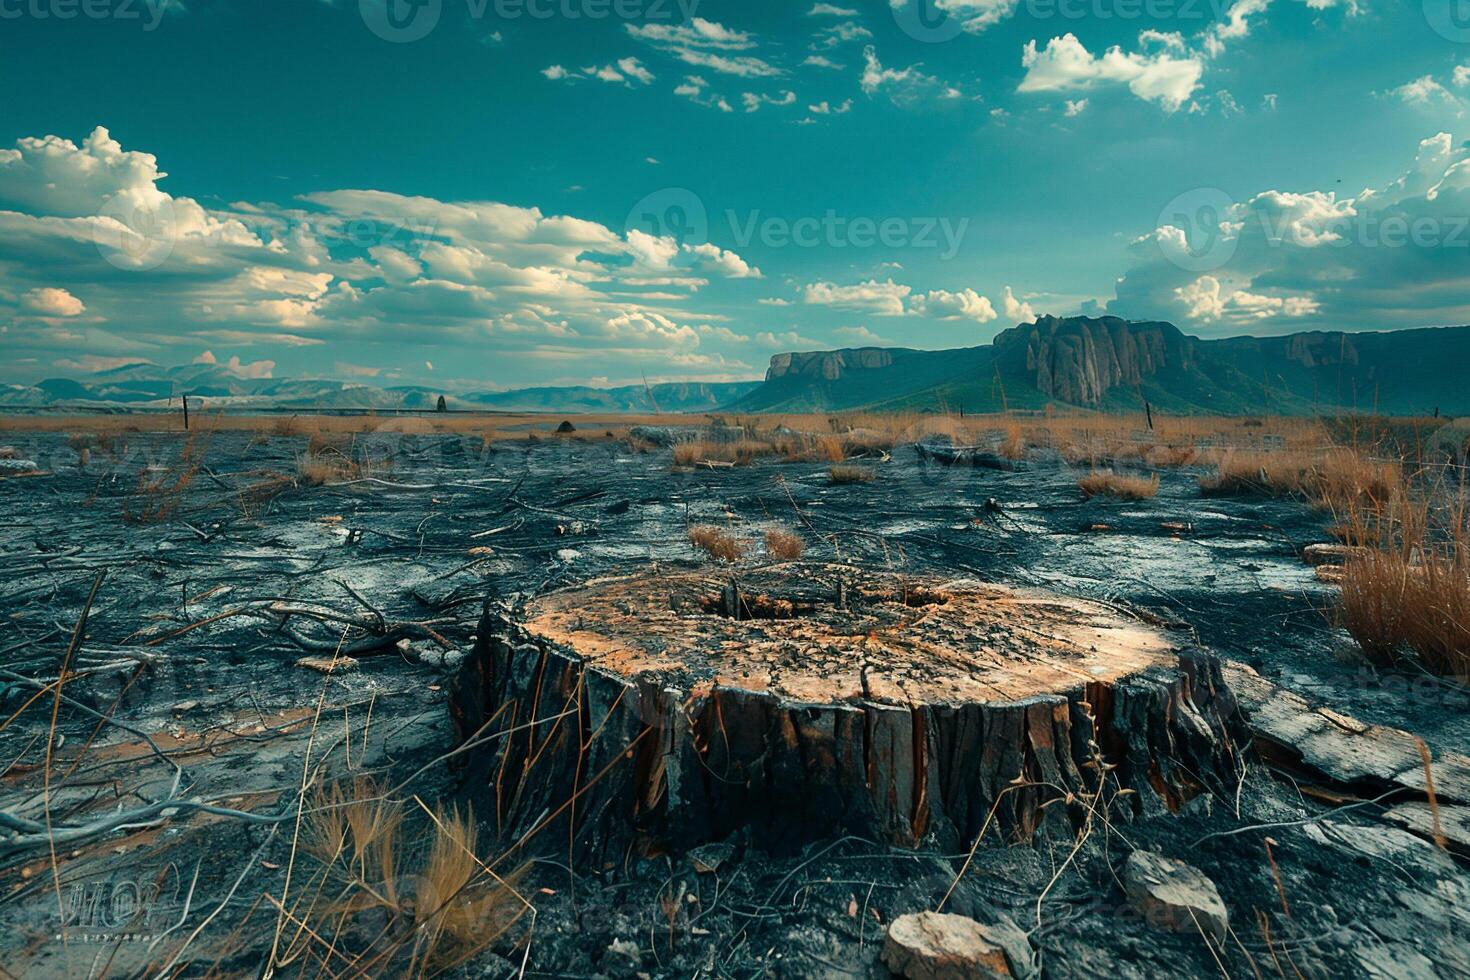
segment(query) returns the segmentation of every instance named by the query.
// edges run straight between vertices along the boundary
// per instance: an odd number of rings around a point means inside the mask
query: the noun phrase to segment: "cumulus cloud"
[[[1199,57],[1181,53],[1167,44],[1157,43],[1162,34],[1149,39],[1147,31],[1143,40],[1153,40],[1160,50],[1127,52],[1117,45],[1095,56],[1071,33],[1053,38],[1040,50],[1035,41],[1027,41],[1023,51],[1022,64],[1027,72],[1018,86],[1018,92],[1074,92],[1115,85],[1124,85],[1138,98],[1159,103],[1167,112],[1177,111],[1198,88],[1205,65]]]
[[[935,290],[913,297],[912,308],[914,312],[940,319],[965,319],[980,323],[986,323],[996,319],[998,315],[989,299],[977,293],[972,289],[968,288],[955,292]]]
[[[50,287],[31,289],[21,296],[20,309],[24,312],[46,317],[59,317],[66,318],[79,316],[86,308],[82,302],[65,289]]]
[[[683,243],[633,230],[624,233],[586,219],[491,201],[444,201],[361,188],[306,194],[287,205],[239,203],[213,208],[162,190],[165,175],[153,155],[126,149],[100,128],[80,145],[55,136],[24,140],[0,152],[0,278],[13,292],[8,304],[0,294],[0,321],[12,363],[28,354],[83,364],[77,353],[177,361],[193,358],[204,342],[301,348],[350,339],[353,344],[448,344],[530,352],[553,337],[571,359],[606,360],[609,337],[617,340],[611,356],[632,363],[700,343],[693,325],[725,318],[690,306],[690,300],[713,279],[758,279],[762,273],[738,254],[709,243]],[[271,377],[275,362],[233,360],[221,366],[249,377]],[[619,62],[619,72],[631,79],[637,66]],[[711,354],[707,366],[729,369]]]
[[[891,279],[882,282],[871,280],[854,285],[838,285],[831,282],[817,282],[806,285],[803,291],[803,300],[806,304],[827,306],[850,311],[867,312],[888,316],[900,316],[905,314],[906,310],[904,301],[913,290],[910,286],[894,283]]]
[[[1133,242],[1135,264],[1118,282],[1108,310],[1123,316],[1168,318],[1201,329],[1300,329],[1304,322],[1339,328],[1385,328],[1470,322],[1470,152],[1444,133],[1422,141],[1408,170],[1381,186],[1342,196],[1335,191],[1266,190],[1225,206],[1209,223],[1190,228],[1167,222]]]

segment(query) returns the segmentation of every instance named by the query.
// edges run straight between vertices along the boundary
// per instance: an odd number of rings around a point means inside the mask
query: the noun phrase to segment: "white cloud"
[[[846,340],[865,345],[891,346],[893,342],[876,334],[866,327],[860,326],[843,327],[833,330],[834,334]]]
[[[636,57],[627,57],[619,60],[616,64],[623,74],[645,85],[651,84],[654,79],[654,75],[644,67]]]
[[[887,316],[902,316],[906,312],[904,302],[912,291],[910,286],[893,283],[892,279],[882,282],[871,280],[855,285],[843,286],[828,282],[817,282],[806,285],[803,290],[803,302],[810,305],[820,305],[847,310],[872,313]]]
[[[626,24],[625,28],[630,36],[688,64],[742,77],[775,77],[785,73],[756,55],[734,53],[750,51],[758,46],[753,34],[727,28],[717,22],[695,17],[687,24]]]
[[[1065,103],[1065,115],[1070,118],[1081,115],[1087,107],[1088,103],[1088,99],[1084,98],[1077,100],[1067,100]]]
[[[852,107],[852,100],[848,99],[835,106],[832,105],[826,100],[808,106],[808,111],[814,114],[820,115],[837,114],[844,114],[850,111]]]
[[[1434,104],[1457,106],[1461,105],[1461,99],[1430,75],[1425,75],[1388,91],[1393,96],[1410,105],[1427,106]],[[1462,84],[1456,75],[1455,85]]]
[[[20,307],[22,311],[40,316],[66,318],[78,316],[87,309],[82,302],[65,289],[50,287],[31,289],[21,296]]]
[[[1029,303],[1017,300],[1010,286],[1004,288],[1002,307],[1003,315],[1007,320],[1019,323],[1033,322],[1036,318],[1036,314]]]
[[[1204,66],[1198,57],[1170,53],[1166,50],[1153,53],[1127,52],[1116,46],[1097,56],[1092,55],[1072,33],[1050,39],[1044,49],[1038,49],[1035,41],[1026,42],[1021,63],[1028,71],[1016,90],[1020,92],[1070,92],[1112,85],[1125,85],[1138,98],[1159,103],[1166,111],[1173,112],[1180,108],[1198,87]]]
[[[777,333],[766,331],[758,333],[755,337],[755,341],[762,346],[773,349],[781,350],[804,349],[821,349],[821,342],[804,336],[793,330]]]
[[[815,4],[808,13],[809,16],[858,17],[858,10],[841,7],[825,2]]]
[[[1470,217],[1470,152],[1445,132],[1421,141],[1412,164],[1396,180],[1358,192],[1265,190],[1223,208],[1212,226],[1185,229],[1166,223],[1134,241],[1137,262],[1118,282],[1108,311],[1124,316],[1170,318],[1182,324],[1236,330],[1242,326],[1281,323],[1281,329],[1300,329],[1302,319],[1336,329],[1385,328],[1470,322]],[[1202,257],[1211,267],[1201,269],[1195,260]]]
[[[989,299],[969,287],[956,292],[933,290],[925,294],[914,296],[912,304],[914,312],[940,319],[965,319],[980,323],[986,323],[996,319],[998,315]]]
[[[242,202],[215,209],[161,190],[164,175],[152,155],[124,149],[100,128],[81,147],[58,137],[22,141],[0,152],[0,321],[11,365],[31,356],[50,361],[60,349],[77,366],[75,351],[176,363],[197,356],[203,342],[299,349],[349,341],[355,346],[422,344],[530,352],[559,346],[567,362],[613,358],[620,368],[698,346],[700,335],[691,324],[718,325],[725,316],[685,307],[712,280],[759,279],[761,272],[738,254],[710,244],[690,245],[632,230],[624,234],[592,221],[491,201],[447,201],[363,189],[313,192],[283,206]],[[150,234],[167,246],[144,262],[110,251],[108,241],[153,243]],[[229,368],[259,378],[276,369],[268,360],[232,363]],[[701,363],[686,359],[689,370],[730,370],[712,353]],[[146,223],[149,209],[171,217],[163,237]],[[119,200],[138,204],[138,215],[118,206]],[[615,333],[619,344],[608,354],[608,335]]]

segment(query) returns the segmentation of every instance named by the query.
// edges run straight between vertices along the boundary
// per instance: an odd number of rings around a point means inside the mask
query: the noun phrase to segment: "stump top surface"
[[[1174,647],[1162,633],[1097,603],[964,579],[944,580],[813,564],[787,564],[752,570],[649,570],[625,577],[599,579],[534,600],[526,611],[525,628],[538,639],[572,651],[597,668],[631,678],[657,674],[665,685],[691,690],[713,684],[769,692],[799,702],[826,703],[864,699],[898,704],[1004,702],[1073,690],[1088,682],[1111,682],[1154,666],[1174,663]]]

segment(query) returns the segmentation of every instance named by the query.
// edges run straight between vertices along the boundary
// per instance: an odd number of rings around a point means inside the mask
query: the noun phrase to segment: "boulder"
[[[889,925],[881,959],[894,974],[913,980],[964,980],[1012,976],[1004,950],[984,925],[968,917],[934,912],[903,914]]]
[[[1126,863],[1123,876],[1124,891],[1130,904],[1141,913],[1150,925],[1177,933],[1193,934],[1200,932],[1219,942],[1225,941],[1228,923],[1227,910],[1214,883],[1200,871],[1189,864],[1152,852],[1139,850],[1132,853]]]

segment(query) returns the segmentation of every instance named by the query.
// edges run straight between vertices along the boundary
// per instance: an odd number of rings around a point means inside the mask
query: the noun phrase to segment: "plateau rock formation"
[[[1051,400],[1097,408],[1110,390],[1120,387],[1135,388],[1166,368],[1189,370],[1193,360],[1192,341],[1171,324],[1160,322],[1130,322],[1117,317],[1090,318],[1041,316],[1034,324],[1014,327],[995,338],[997,356],[1005,366],[1030,378],[1038,391]]]

